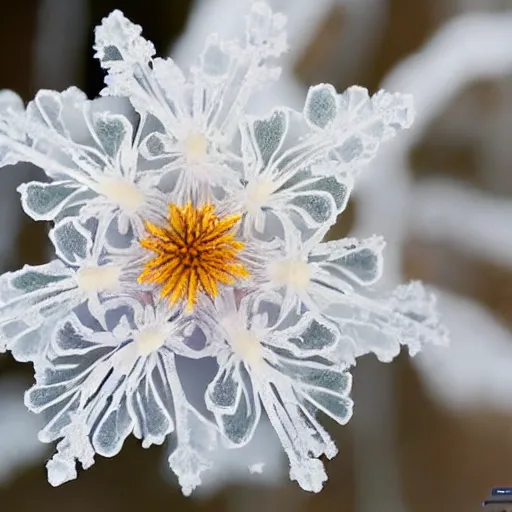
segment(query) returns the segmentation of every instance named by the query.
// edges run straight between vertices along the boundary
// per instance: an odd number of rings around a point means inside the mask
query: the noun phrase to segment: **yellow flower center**
[[[182,300],[186,301],[186,308],[189,313],[196,303],[198,294],[205,293],[212,297],[217,296],[219,284],[235,284],[236,280],[248,276],[249,272],[239,260],[238,254],[245,245],[236,239],[235,227],[241,219],[241,215],[229,215],[218,217],[212,204],[196,207],[190,202],[185,206],[169,205],[168,225],[162,228],[146,221],[148,236],[140,241],[140,245],[156,254],[145,266],[138,279],[139,282],[161,285],[161,296],[169,299],[171,304],[175,304]]]

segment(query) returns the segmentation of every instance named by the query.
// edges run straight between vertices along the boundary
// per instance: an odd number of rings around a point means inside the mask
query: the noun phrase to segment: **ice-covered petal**
[[[351,388],[351,377],[344,366],[337,365],[327,360],[318,360],[308,359],[302,360],[281,355],[275,366],[282,374],[287,376],[293,383],[293,384],[304,388],[321,390],[342,396],[347,396]]]
[[[322,176],[318,173],[313,173],[305,171],[297,174],[285,183],[280,190],[286,194],[308,196],[312,197],[316,194],[322,193],[326,193],[331,197],[334,202],[336,215],[342,213],[347,205],[353,186],[352,179],[346,176],[338,175],[334,176],[332,175]]]
[[[133,428],[133,420],[130,415],[126,404],[126,400],[122,400],[120,403],[111,402],[103,413],[98,423],[95,427],[91,442],[95,452],[106,457],[113,457],[119,453],[125,440]]]
[[[51,339],[55,317],[62,319],[84,299],[78,291],[72,272],[60,260],[54,260],[47,264],[39,266],[25,266],[20,270],[3,274],[0,278],[0,334],[4,341],[1,348],[11,350],[15,358],[21,361],[36,361],[39,356],[44,353]]]
[[[173,144],[177,141],[173,141],[169,135],[155,131],[153,131],[145,137],[141,143],[141,153],[145,159],[149,161],[156,160],[167,159],[173,151]]]
[[[255,163],[258,167],[263,169],[269,165],[283,144],[288,130],[289,121],[289,117],[287,112],[283,110],[275,110],[267,117],[258,119],[254,119],[252,123],[247,126],[249,132],[253,136],[246,142],[254,144],[254,155],[257,160]]]
[[[57,181],[46,183],[33,181],[31,182],[22,184],[18,189],[21,195],[22,206],[24,210],[29,216],[35,220],[53,220],[66,208],[71,208],[84,205],[87,200],[87,196],[83,193],[88,189],[72,181]]]
[[[240,369],[232,357],[227,363],[220,368],[212,382],[208,386],[205,397],[206,403],[209,409],[216,412],[221,413],[233,414],[237,407],[242,391],[242,386],[240,380]]]
[[[241,123],[242,149],[244,160],[243,177],[250,182],[255,179],[262,176],[273,181],[285,175],[284,181],[288,180],[302,166],[305,156],[304,150],[298,146],[303,136],[307,131],[307,127],[298,113],[286,108],[274,108],[269,114],[259,117],[245,116]],[[274,189],[280,188],[278,184]]]
[[[162,444],[169,433],[174,430],[174,422],[172,416],[172,402],[170,398],[171,390],[169,389],[164,377],[156,368],[152,375],[147,375],[143,380],[138,388],[130,397],[129,406],[132,415],[135,419],[135,424],[134,435],[142,440],[142,445],[146,448],[154,444]]]
[[[93,242],[90,233],[80,225],[72,220],[65,220],[58,224],[51,230],[49,235],[54,245],[58,257],[71,266],[78,266],[80,261],[87,259],[91,251]]]
[[[329,279],[344,278],[359,285],[366,286],[373,284],[381,277],[383,265],[383,259],[382,252],[385,245],[382,237],[372,237],[361,241],[354,239],[344,239],[318,244],[312,251],[309,256],[309,261],[314,263],[320,268],[329,273]]]
[[[265,339],[266,343],[276,347],[288,350],[299,357],[309,357],[316,354],[320,354],[335,348],[340,339],[340,332],[333,323],[307,311],[295,324],[280,332],[275,333],[275,338],[271,336]]]
[[[407,346],[411,355],[417,353],[424,344],[432,344],[443,345],[447,344],[448,334],[440,319],[435,307],[435,297],[424,289],[420,283],[414,282],[400,286],[390,295],[383,298],[372,298],[360,295],[339,295],[337,300],[336,295],[331,295],[332,303],[324,312],[336,322],[344,335],[352,339],[356,357],[369,353],[374,353],[382,362],[390,362],[400,351],[401,344]]]
[[[241,364],[231,359],[228,364],[236,368],[220,368],[219,373],[207,389],[206,404],[216,417],[221,432],[226,440],[230,445],[239,446],[248,443],[260,419],[261,411],[260,402],[251,385],[243,381],[242,369]]]
[[[336,220],[338,214],[345,209],[352,189],[352,185],[349,179],[344,180],[336,176],[316,176],[306,171],[296,175],[282,186],[275,194],[272,202],[275,204],[274,208],[291,217],[296,215],[303,221],[299,226],[309,228],[324,228],[333,224]]]
[[[133,126],[124,115],[115,115],[108,112],[93,113],[92,119],[94,128],[93,135],[95,135],[99,144],[107,156],[112,159],[119,158],[120,154],[128,152],[132,146]],[[132,165],[136,166],[136,161],[132,161]]]
[[[242,395],[237,408],[233,414],[223,414],[218,417],[219,424],[222,432],[229,444],[236,446],[244,445],[249,442],[260,419],[261,409],[259,398],[254,395],[253,391],[249,389]]]
[[[337,116],[338,112],[338,96],[334,87],[329,84],[320,84],[309,88],[304,109],[304,116],[308,122],[314,127],[325,128],[333,123]]]

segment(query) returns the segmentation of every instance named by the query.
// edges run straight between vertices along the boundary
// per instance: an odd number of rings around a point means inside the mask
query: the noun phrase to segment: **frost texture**
[[[56,486],[77,477],[76,462],[88,469],[97,455],[116,456],[128,435],[136,435],[145,447],[170,439],[169,465],[187,496],[200,484],[203,470],[214,470],[219,443],[234,451],[250,442],[264,411],[290,460],[290,476],[304,489],[318,493],[327,478],[320,456],[333,457],[338,450],[319,420],[322,413],[343,425],[352,417],[350,366],[362,355],[370,352],[389,362],[405,344],[414,355],[424,343],[444,343],[447,337],[435,313],[433,298],[416,282],[378,298],[373,286],[381,276],[384,241],[379,237],[321,242],[326,232],[346,206],[357,174],[376,154],[381,144],[412,124],[411,98],[381,91],[372,96],[359,86],[339,94],[327,83],[310,88],[302,113],[279,107],[259,118],[244,114],[250,95],[279,77],[273,61],[286,50],[285,18],[256,1],[248,17],[245,40],[227,42],[211,36],[197,62],[185,74],[169,59],[155,58],[153,45],[141,37],[141,29],[115,10],[96,30],[96,56],[107,73],[103,98],[90,101],[75,87],[62,92],[40,91],[24,110],[21,100],[9,90],[0,93],[0,166],[25,161],[40,167],[46,176],[19,187],[23,208],[33,219],[53,222],[50,236],[57,258],[42,266],[28,266],[0,277],[0,350],[10,350],[16,359],[34,363],[36,382],[26,394],[26,406],[49,421],[40,434],[41,442],[57,442],[57,452],[47,464],[49,482]],[[210,202],[218,213],[241,216],[236,237],[243,247],[240,259],[250,276],[242,281],[219,284],[219,294],[209,293],[209,275],[192,313],[180,302],[173,305],[160,297],[159,286],[140,284],[138,278],[151,255],[140,243],[150,224],[162,225],[169,205],[190,203],[195,207]],[[193,394],[187,392],[191,370],[202,358],[216,364],[217,372],[201,389],[198,377]],[[199,404],[188,399],[203,394]],[[266,471],[259,463],[251,471]]]

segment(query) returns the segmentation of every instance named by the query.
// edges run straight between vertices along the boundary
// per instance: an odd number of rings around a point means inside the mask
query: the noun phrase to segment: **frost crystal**
[[[343,425],[352,417],[350,365],[369,351],[389,362],[405,344],[414,355],[424,343],[445,343],[446,335],[435,314],[434,301],[417,282],[403,286],[379,299],[373,287],[381,275],[384,241],[378,237],[321,242],[326,232],[346,206],[357,173],[378,151],[380,144],[411,125],[413,114],[410,97],[381,91],[372,96],[362,87],[351,87],[340,95],[326,83],[310,88],[303,112],[278,107],[264,117],[247,116],[245,107],[252,93],[278,78],[279,69],[271,62],[286,49],[283,17],[256,1],[249,15],[244,41],[223,41],[212,35],[195,65],[185,74],[169,59],[155,58],[153,45],[141,37],[141,29],[115,10],[96,30],[96,56],[107,73],[103,98],[90,101],[75,87],[62,92],[42,91],[25,107],[12,91],[0,92],[0,166],[29,162],[44,170],[45,178],[19,187],[23,208],[33,219],[53,222],[50,236],[57,258],[43,266],[28,266],[0,277],[0,350],[10,350],[16,359],[34,363],[36,381],[25,397],[26,406],[49,421],[38,437],[44,442],[58,441],[56,454],[47,464],[49,482],[55,486],[77,477],[76,462],[88,469],[97,455],[116,456],[128,434],[136,435],[145,447],[171,440],[169,464],[187,495],[201,483],[201,472],[214,466],[218,443],[235,450],[249,443],[259,422],[269,419],[290,461],[290,475],[303,489],[318,492],[327,478],[320,456],[334,457],[337,448],[319,421],[321,412]],[[216,366],[216,373],[202,390],[203,400],[192,399],[182,374],[203,359]],[[263,462],[250,467],[253,472],[265,471]]]

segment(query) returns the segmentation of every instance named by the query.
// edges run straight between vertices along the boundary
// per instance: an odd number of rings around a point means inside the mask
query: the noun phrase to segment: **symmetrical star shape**
[[[406,344],[413,355],[425,343],[445,343],[447,337],[434,309],[434,298],[418,283],[407,284],[379,297],[375,285],[381,274],[384,243],[380,237],[321,241],[346,205],[358,172],[375,156],[380,145],[413,123],[411,97],[379,91],[371,97],[363,87],[352,87],[340,94],[327,83],[309,88],[302,113],[279,106],[260,118],[249,114],[250,96],[279,77],[274,60],[286,50],[285,17],[254,1],[243,40],[225,41],[213,34],[186,75],[169,59],[154,58],[154,46],[141,36],[141,29],[115,10],[96,30],[95,54],[107,74],[101,99],[88,100],[76,87],[59,92],[42,90],[26,107],[12,91],[0,92],[0,167],[24,161],[39,167],[45,176],[19,187],[23,209],[33,219],[53,223],[49,236],[57,254],[50,263],[20,269],[0,276],[0,349],[34,365],[35,385],[25,393],[26,406],[49,420],[39,437],[42,442],[57,442],[57,452],[47,464],[49,482],[55,486],[77,477],[76,462],[88,469],[97,455],[116,456],[131,433],[146,447],[169,439],[175,447],[167,461],[187,495],[199,484],[203,470],[216,471],[209,456],[218,444],[234,450],[249,443],[260,421],[271,424],[290,462],[290,477],[306,490],[318,492],[327,478],[320,456],[333,457],[338,450],[319,420],[324,414],[344,425],[352,415],[350,368],[358,357],[371,352],[386,363]],[[202,385],[205,363],[215,377]]]

